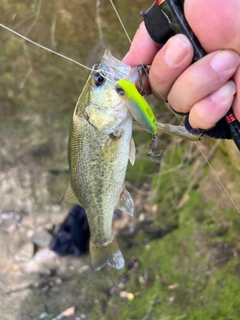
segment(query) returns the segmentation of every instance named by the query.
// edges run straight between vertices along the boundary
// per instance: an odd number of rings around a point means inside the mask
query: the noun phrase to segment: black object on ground
[[[72,254],[76,256],[80,256],[83,253],[88,251],[89,244],[90,232],[87,218],[85,210],[80,206],[76,204],[71,210],[66,218],[60,227],[60,228],[54,237],[50,245],[50,249],[60,255],[65,255]]]

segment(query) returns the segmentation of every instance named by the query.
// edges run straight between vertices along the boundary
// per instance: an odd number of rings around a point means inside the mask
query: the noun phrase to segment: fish
[[[129,67],[113,56],[109,50],[106,50],[98,63],[94,65],[75,107],[73,114],[68,143],[68,157],[70,176],[70,180],[63,199],[64,201],[80,205],[85,209],[90,227],[90,252],[91,266],[93,270],[100,270],[103,266],[108,265],[116,269],[122,269],[125,264],[124,258],[120,250],[116,239],[112,233],[112,221],[115,208],[119,208],[133,216],[134,203],[130,194],[126,189],[124,184],[128,160],[134,165],[136,151],[132,135],[132,116],[127,107],[114,88],[115,79],[127,79],[135,84],[139,80],[141,67]]]

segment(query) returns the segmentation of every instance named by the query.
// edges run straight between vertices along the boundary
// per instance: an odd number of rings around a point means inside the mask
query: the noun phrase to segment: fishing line
[[[126,36],[130,44],[132,43],[132,42],[127,31],[119,14],[112,0],[109,0],[109,2],[110,2],[115,13],[119,21]],[[142,63],[140,58],[138,54],[139,53],[134,50],[135,53],[138,58],[139,61],[142,67],[142,68],[148,77],[148,68],[144,65]],[[160,94],[162,93],[159,93],[162,99],[166,102],[162,95]]]
[[[83,64],[80,63],[75,60],[64,55],[55,51],[36,42],[19,33],[12,29],[2,24],[0,24],[0,26],[21,38],[43,49],[60,57],[70,61],[90,71],[94,71],[93,70],[94,65],[92,68],[88,67]],[[105,75],[108,74],[112,76],[114,76],[114,74],[106,70],[96,69],[95,72],[98,72],[109,81],[113,83],[114,83],[115,80],[112,80]]]
[[[131,40],[127,31],[119,14],[115,6],[116,5],[114,5],[112,0],[109,0],[112,6],[113,10],[114,10],[117,17],[124,31],[126,36],[130,43],[131,45]]]
[[[221,187],[224,191],[233,205],[239,214],[240,212],[240,210],[235,202],[230,195],[228,191],[221,180],[212,166],[207,158],[198,146],[197,145],[198,149],[202,155],[208,165],[212,171],[215,177],[218,181]],[[196,143],[195,143],[196,145],[198,144]]]
[[[200,148],[196,142],[194,142],[202,156],[212,171],[215,177],[219,183],[221,187],[226,194],[236,210],[237,210],[238,213],[240,213],[240,210],[235,202],[231,196],[221,180],[203,152]],[[123,26],[123,22],[112,0],[109,0],[109,2],[110,2],[123,29],[130,43],[131,45],[132,43],[132,42],[124,25]],[[134,48],[134,52],[138,58],[144,70],[144,66],[142,63],[137,51]],[[183,123],[181,119],[177,114],[172,111],[172,112],[179,121],[182,125]],[[167,102],[162,95],[160,91],[157,90],[163,101],[167,103]],[[146,71],[146,75],[149,77],[148,73]]]
[[[86,69],[91,71],[92,69],[76,61],[75,60],[68,57],[53,50],[38,43],[30,39],[6,26],[2,24],[0,24],[1,27],[7,30],[23,39],[45,50],[63,58],[72,62]]]

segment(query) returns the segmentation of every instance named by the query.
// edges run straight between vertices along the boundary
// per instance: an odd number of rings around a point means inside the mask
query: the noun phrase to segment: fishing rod
[[[194,50],[194,56],[192,62],[193,63],[205,56],[206,54],[200,43],[187,22],[183,11],[184,0],[156,0],[150,8],[145,12],[141,12],[142,17],[143,16],[146,28],[150,36],[155,43],[162,45],[172,36],[180,33],[185,35],[190,41]],[[216,126],[208,130],[196,129],[191,128],[188,122],[188,116],[185,120],[185,124],[191,133],[199,134],[204,133],[214,138],[229,139],[233,139],[239,151],[240,151],[240,124],[235,115],[231,107],[224,118],[219,121]]]

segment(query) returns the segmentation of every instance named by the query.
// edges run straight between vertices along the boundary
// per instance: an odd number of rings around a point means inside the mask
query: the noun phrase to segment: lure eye
[[[97,87],[101,86],[105,81],[105,79],[103,75],[99,73],[96,73],[93,77],[94,83],[96,86]]]
[[[119,87],[117,87],[116,90],[117,94],[121,96],[125,96],[125,93],[123,89]]]

